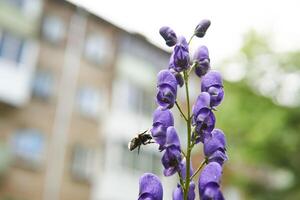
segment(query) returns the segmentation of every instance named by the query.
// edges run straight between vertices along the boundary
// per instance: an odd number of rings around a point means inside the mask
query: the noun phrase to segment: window
[[[60,42],[64,39],[65,35],[65,26],[63,21],[60,17],[56,16],[46,16],[44,19],[42,27],[42,32],[45,39],[50,42],[56,44]]]
[[[17,36],[13,34],[6,32],[2,32],[2,33],[0,36],[0,57],[4,59],[18,63],[20,63],[23,49],[24,47],[24,39],[20,38]]]
[[[125,170],[126,169],[133,172],[138,171],[138,172],[142,171],[146,171],[151,172],[157,174],[161,174],[162,172],[161,162],[161,158],[159,154],[154,151],[141,147],[140,152],[141,154],[142,152],[142,156],[141,156],[136,152],[130,152],[128,149],[127,144],[123,143],[121,151],[122,156],[121,157],[121,166],[123,166]]]
[[[99,114],[101,110],[101,108],[103,108],[103,101],[101,102],[102,99],[101,98],[100,91],[90,87],[82,87],[79,91],[77,97],[77,103],[79,111],[85,116],[90,117],[94,117],[94,118],[98,117]]]
[[[53,86],[54,82],[52,74],[48,72],[44,71],[37,71],[33,83],[33,95],[34,95],[43,99],[47,99],[52,95],[53,91]]]
[[[73,151],[72,157],[71,172],[73,177],[77,180],[86,181],[90,181],[93,170],[93,164],[95,156],[95,152],[94,149],[77,144],[77,145],[74,146]]]
[[[120,82],[120,87],[116,89],[118,89],[117,93],[122,93],[122,97],[123,97],[125,102],[126,102],[124,106],[123,106],[131,112],[142,115],[147,116],[152,116],[152,113],[155,108],[155,104],[154,106],[155,101],[153,97],[155,96],[143,86],[141,84],[137,84],[130,81],[129,81],[124,80]]]
[[[17,6],[15,7],[22,8],[24,6],[25,2],[25,0],[7,0],[5,1],[12,5]]]
[[[85,57],[90,61],[96,64],[106,63],[107,59],[111,52],[111,48],[110,41],[107,40],[109,39],[103,36],[104,35],[100,35],[92,34],[94,35],[90,35],[87,39],[85,47]]]
[[[38,167],[41,163],[43,159],[44,155],[45,143],[44,135],[42,134],[38,131],[34,129],[21,129],[12,135],[10,143],[11,151],[15,160],[24,164],[27,166],[34,167]]]

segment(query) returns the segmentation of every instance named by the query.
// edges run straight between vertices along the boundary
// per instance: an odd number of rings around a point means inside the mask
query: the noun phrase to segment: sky
[[[224,1],[218,0],[188,0],[184,1],[174,0],[153,0],[149,1],[135,0],[111,0],[107,1],[99,0],[68,0],[74,3],[80,5],[101,17],[131,32],[136,32],[145,35],[150,41],[159,46],[165,48],[164,42],[158,33],[160,27],[166,25],[172,27],[178,35],[183,35],[188,38],[192,34],[195,27],[202,18],[210,19],[212,24],[205,38],[194,42],[194,46],[201,44],[207,45],[210,50],[211,57],[219,61],[237,52],[241,44],[244,33],[251,29],[253,29],[271,36],[274,42],[274,49],[277,51],[286,51],[300,48],[300,28],[298,28],[300,17],[300,0],[253,0],[249,1],[233,0],[228,0]]]
[[[170,51],[159,34],[159,28],[166,25],[171,27],[175,31],[177,35],[184,35],[187,39],[191,36],[197,24],[203,19],[210,19],[212,23],[205,37],[200,39],[193,40],[191,44],[191,51],[192,53],[198,45],[206,45],[209,50],[212,68],[220,69],[226,80],[231,81],[239,81],[245,77],[245,66],[238,62],[228,66],[220,66],[223,60],[231,58],[239,54],[239,50],[242,44],[244,35],[250,30],[254,30],[261,34],[270,38],[273,51],[278,53],[296,50],[300,50],[300,30],[299,26],[300,14],[300,0],[230,0],[187,0],[183,1],[175,0],[153,0],[149,1],[137,0],[67,0],[82,7],[112,23],[130,32],[137,33],[144,35],[149,41],[162,48]],[[300,105],[297,94],[300,93],[300,71],[291,73],[282,73],[277,70],[277,65],[271,66],[267,65],[267,71],[266,76],[261,77],[261,83],[258,88],[260,93],[273,99],[275,103],[286,106],[296,106]],[[279,90],[273,87],[274,80],[281,86]],[[276,97],[267,94],[276,92]],[[276,72],[276,76],[272,75],[271,71]]]

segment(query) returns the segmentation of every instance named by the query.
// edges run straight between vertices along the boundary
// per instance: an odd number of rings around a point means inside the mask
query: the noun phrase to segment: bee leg
[[[140,151],[140,146],[138,146],[138,156]]]

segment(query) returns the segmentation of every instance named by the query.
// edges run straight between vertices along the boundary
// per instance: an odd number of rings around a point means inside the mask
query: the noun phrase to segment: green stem
[[[207,159],[204,159],[199,166],[195,172],[191,177],[190,180],[192,180],[204,166],[207,162]]]
[[[188,79],[188,75],[187,71],[184,71],[184,77],[186,93],[187,107],[188,114],[187,117],[187,144],[186,167],[186,176],[184,194],[184,200],[187,200],[189,187],[190,179],[190,169],[191,151],[190,147],[191,139],[191,124],[190,103],[189,96]]]
[[[193,34],[189,40],[188,42],[188,46],[190,44],[192,40],[195,35]]]
[[[187,119],[182,110],[177,101],[175,101],[175,104],[182,116],[185,120],[186,122],[187,120]]]

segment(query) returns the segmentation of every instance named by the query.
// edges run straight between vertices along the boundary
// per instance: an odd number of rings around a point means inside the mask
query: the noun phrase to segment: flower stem
[[[184,194],[184,200],[187,200],[190,181],[190,169],[191,151],[190,147],[191,139],[191,124],[190,103],[189,96],[188,79],[188,75],[187,71],[184,71],[184,77],[186,93],[187,109],[188,114],[187,115],[187,121],[186,119],[187,127],[187,144],[186,167],[186,176]]]
[[[175,101],[175,104],[182,116],[185,120],[186,122],[187,120],[187,119],[182,110],[177,101]]]
[[[191,177],[190,180],[192,180],[204,166],[207,162],[207,159],[204,159],[199,166],[195,172]]]
[[[192,40],[195,35],[194,33],[189,40],[188,42],[188,46],[190,44]]]

